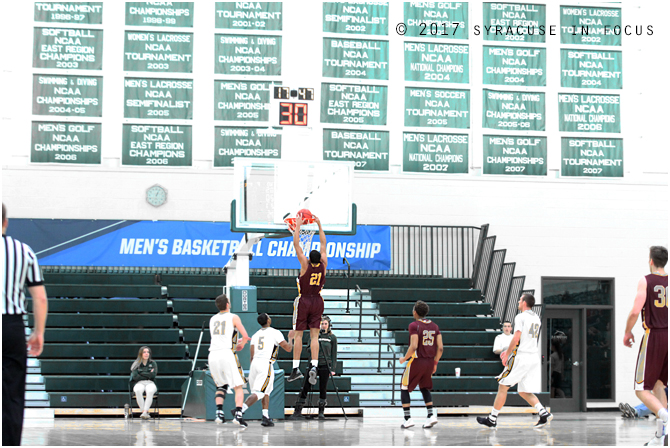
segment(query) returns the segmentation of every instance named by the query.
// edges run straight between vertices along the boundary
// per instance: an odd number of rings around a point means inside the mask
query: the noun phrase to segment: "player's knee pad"
[[[432,402],[432,396],[430,390],[427,389],[427,388],[424,388],[420,389],[421,392],[425,403],[429,403]]]
[[[401,403],[404,404],[409,404],[411,400],[410,399],[410,392],[407,390],[401,390]]]
[[[226,393],[228,387],[227,385],[223,385],[225,386],[217,387],[215,395],[215,397],[224,397]]]

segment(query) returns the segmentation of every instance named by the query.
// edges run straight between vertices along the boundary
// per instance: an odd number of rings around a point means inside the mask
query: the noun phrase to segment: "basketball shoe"
[[[486,417],[477,417],[477,422],[482,425],[494,429],[497,427],[497,421],[492,421],[488,416]]]
[[[299,368],[294,368],[291,373],[289,377],[287,378],[287,382],[291,382],[304,378],[303,374],[300,372]]]

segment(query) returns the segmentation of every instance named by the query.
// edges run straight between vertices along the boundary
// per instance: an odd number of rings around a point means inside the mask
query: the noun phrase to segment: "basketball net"
[[[314,219],[307,219],[301,224],[299,231],[299,243],[304,255],[309,257],[309,252],[304,249],[310,249],[311,245],[312,239],[317,229],[311,228],[307,228],[307,224],[312,224],[315,222]],[[295,235],[296,225],[296,218],[285,218],[284,221],[287,225],[288,229],[292,235]]]

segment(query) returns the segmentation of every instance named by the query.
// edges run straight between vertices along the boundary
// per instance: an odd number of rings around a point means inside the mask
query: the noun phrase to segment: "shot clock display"
[[[308,126],[308,103],[289,101],[279,101],[279,119],[278,124],[281,126]],[[295,99],[299,101],[314,101],[314,88],[303,88],[293,89],[283,86],[274,86],[274,99],[279,100],[290,100]]]

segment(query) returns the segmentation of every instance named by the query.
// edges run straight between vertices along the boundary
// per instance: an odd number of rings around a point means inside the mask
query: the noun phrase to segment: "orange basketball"
[[[296,213],[296,217],[299,216],[302,218],[303,222],[309,222],[313,221],[313,216],[311,212],[307,209],[301,209]]]

